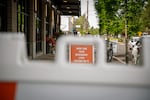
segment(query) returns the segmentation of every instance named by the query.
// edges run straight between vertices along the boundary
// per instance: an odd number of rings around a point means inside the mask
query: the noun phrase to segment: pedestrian
[[[77,31],[75,30],[73,31],[74,35],[77,35]]]

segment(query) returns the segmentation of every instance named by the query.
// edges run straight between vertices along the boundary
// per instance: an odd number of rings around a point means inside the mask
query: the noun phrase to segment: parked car
[[[133,37],[129,42],[130,53],[129,53],[132,61],[134,65],[135,64],[141,65],[142,63],[142,38],[140,37]]]
[[[133,47],[137,42],[138,41],[140,40],[140,37],[132,37],[129,41],[128,43],[130,51],[132,49]]]
[[[148,34],[148,32],[144,32],[143,31],[142,36],[147,36]]]

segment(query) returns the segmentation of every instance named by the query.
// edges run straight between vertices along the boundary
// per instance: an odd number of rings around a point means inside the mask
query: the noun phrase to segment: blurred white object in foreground
[[[26,52],[24,34],[13,34],[0,34],[0,77],[0,86],[4,82],[8,83],[11,82],[15,82],[15,91],[13,100],[73,100],[150,100],[150,60],[149,62],[150,56],[149,52],[150,48],[149,42],[150,44],[150,37],[143,38],[143,58],[144,64],[140,67],[128,65],[123,65],[107,64],[105,61],[105,50],[104,41],[98,38],[88,37],[83,37],[79,38],[70,36],[71,37],[63,37],[58,40],[56,51],[56,61],[52,63],[53,62],[39,61],[31,61],[27,59]],[[97,64],[71,64],[67,62],[66,56],[67,52],[66,51],[66,46],[70,43],[78,44],[87,43],[93,43],[97,44]],[[0,90],[1,93],[5,91]],[[2,97],[2,94],[0,94],[0,97]]]

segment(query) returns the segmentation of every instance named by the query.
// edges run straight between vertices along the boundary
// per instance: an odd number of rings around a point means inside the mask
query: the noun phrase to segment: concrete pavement
[[[32,60],[47,60],[54,61],[55,59],[55,55],[53,54],[47,54],[39,56],[38,56]]]

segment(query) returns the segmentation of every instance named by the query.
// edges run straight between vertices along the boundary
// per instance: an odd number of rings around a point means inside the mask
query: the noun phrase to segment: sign
[[[80,25],[76,25],[76,28],[80,28],[82,26]]]
[[[94,46],[92,45],[80,45],[72,44],[70,45],[70,49],[69,62],[72,63],[80,63],[89,64],[93,64],[94,62]]]
[[[142,32],[138,32],[138,36],[141,37],[142,36]]]

